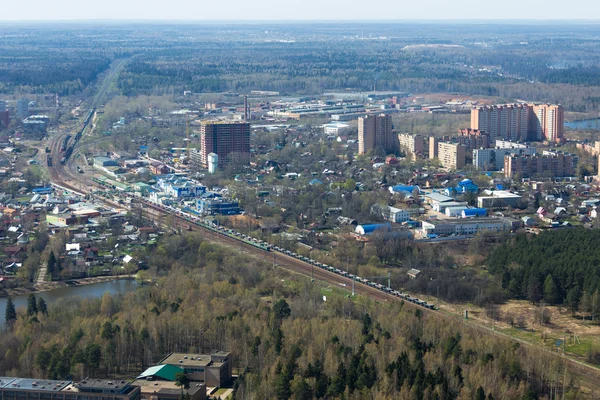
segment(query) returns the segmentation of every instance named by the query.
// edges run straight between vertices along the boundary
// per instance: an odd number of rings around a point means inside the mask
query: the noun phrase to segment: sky
[[[23,2],[12,0],[5,0],[0,12],[0,20],[20,21],[37,20],[142,20],[252,21],[303,20],[395,20],[499,19],[503,20],[520,19],[553,19],[586,20],[600,18],[600,0],[503,0],[499,1],[479,0],[382,0],[371,2],[356,0],[230,0],[223,1],[207,0],[105,0],[98,1],[66,0],[27,0]]]

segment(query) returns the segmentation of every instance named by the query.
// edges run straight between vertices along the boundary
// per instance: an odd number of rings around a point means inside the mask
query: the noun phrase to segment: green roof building
[[[173,365],[163,364],[165,365],[160,365],[151,367],[145,370],[137,379],[146,379],[150,377],[156,379],[171,381],[175,381],[175,375],[178,373],[184,373],[184,369]]]

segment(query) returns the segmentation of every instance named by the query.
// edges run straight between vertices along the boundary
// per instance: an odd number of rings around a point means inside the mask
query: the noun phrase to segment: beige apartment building
[[[513,178],[517,176],[520,178],[528,178],[536,176],[545,177],[566,177],[575,175],[578,163],[578,158],[574,155],[566,153],[554,153],[546,155],[520,155],[516,154],[510,155],[505,155],[504,160],[504,174],[506,178]]]
[[[507,104],[503,105],[482,106],[472,109],[471,114],[471,129],[481,131],[487,133],[492,143],[497,139],[516,141],[521,140],[526,140],[528,136],[529,122],[529,109],[527,105],[523,104]]]
[[[383,149],[386,153],[394,150],[394,138],[392,132],[392,119],[390,115],[381,114],[376,116],[367,116],[358,118],[358,128],[359,154],[365,154],[378,148]]]
[[[521,141],[530,140],[556,142],[562,142],[564,135],[564,109],[561,105],[541,104],[506,104],[502,105],[490,105],[477,107],[471,110],[471,129],[488,133],[491,144],[497,140]]]
[[[404,150],[407,154],[411,155],[414,159],[418,156],[424,154],[425,150],[425,141],[423,136],[419,135],[414,135],[406,133],[407,134],[398,134],[398,142],[401,150]]]
[[[433,143],[437,142],[437,157],[443,166],[447,168],[454,169],[459,169],[465,166],[466,160],[466,149],[464,145],[453,143],[438,142],[435,140],[430,142],[430,146]],[[434,156],[432,157],[432,153],[430,151],[430,159],[435,157],[436,152],[433,152]]]
[[[532,139],[539,141],[545,141],[557,143],[564,141],[564,111],[563,107],[559,105],[541,104],[537,105],[530,105],[532,118],[530,118],[530,130],[532,133]]]

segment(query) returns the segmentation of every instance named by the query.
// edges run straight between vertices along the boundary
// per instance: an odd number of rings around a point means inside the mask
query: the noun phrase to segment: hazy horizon
[[[21,3],[12,2],[5,4],[0,21],[7,22],[97,21],[102,22],[116,21],[197,22],[283,22],[287,21],[304,22],[377,22],[424,21],[434,22],[487,21],[541,21],[586,21],[593,22],[599,19],[590,19],[590,15],[599,15],[600,3],[584,0],[569,1],[567,9],[564,2],[553,0],[524,2],[513,0],[507,0],[500,4],[468,0],[458,3],[441,0],[431,0],[424,6],[417,4],[402,4],[398,2],[380,2],[374,7],[366,7],[357,2],[336,0],[325,2],[314,0],[307,0],[302,3],[283,3],[272,0],[257,0],[251,3],[238,0],[231,0],[223,6],[202,2],[193,2],[185,0],[175,0],[167,3],[156,0],[148,0],[143,2],[136,0],[105,0],[100,7],[75,7],[67,0],[57,0],[53,2],[38,0],[31,0],[25,8]],[[520,14],[514,15],[515,10]]]

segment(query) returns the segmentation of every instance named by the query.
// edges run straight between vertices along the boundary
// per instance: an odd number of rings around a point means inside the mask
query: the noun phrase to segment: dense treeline
[[[575,394],[577,383],[558,359],[460,325],[450,324],[433,314],[423,313],[401,304],[375,304],[361,297],[355,300],[327,291],[327,302],[322,301],[323,289],[304,278],[290,275],[265,263],[208,243],[195,234],[163,238],[156,248],[148,250],[156,262],[144,277],[154,282],[124,296],[112,297],[107,294],[100,299],[62,301],[49,307],[45,314],[32,298],[27,310],[17,310],[17,316],[5,330],[0,345],[0,374],[56,378],[134,376],[170,351],[194,352],[224,349],[232,352],[234,368],[241,374],[235,385],[237,399],[381,398],[450,399],[484,398],[493,399],[549,398],[565,392]]]
[[[580,305],[588,312],[592,306],[594,296],[600,297],[600,250],[597,245],[600,240],[600,231],[575,228],[550,231],[537,235],[518,235],[490,253],[487,260],[487,264],[491,273],[501,277],[503,287],[513,298],[524,298],[536,302],[542,299],[551,304],[565,304],[575,312]]]
[[[9,93],[16,91],[26,91],[30,93],[56,93],[62,96],[75,94],[84,90],[89,84],[95,80],[100,73],[107,69],[110,64],[109,58],[83,52],[68,52],[63,51],[59,53],[51,51],[29,52],[25,58],[20,51],[6,53],[0,61],[0,92]]]

